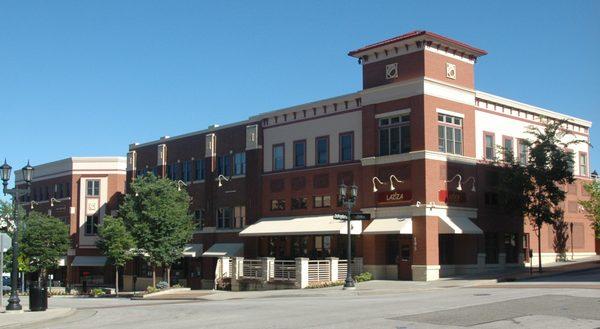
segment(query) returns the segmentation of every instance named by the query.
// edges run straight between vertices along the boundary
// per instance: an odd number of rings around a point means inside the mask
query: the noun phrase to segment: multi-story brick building
[[[25,210],[45,213],[62,220],[68,225],[71,239],[71,247],[61,262],[60,267],[54,274],[54,281],[70,287],[80,286],[85,281],[88,286],[101,286],[114,284],[114,268],[106,266],[106,259],[96,247],[98,227],[102,222],[104,217],[115,213],[125,188],[126,178],[126,157],[72,157],[65,159],[48,163],[36,165],[32,182],[30,195],[22,200]],[[21,172],[16,170],[16,186],[23,185]]]
[[[528,125],[541,126],[546,119],[567,119],[569,134],[589,141],[590,122],[475,90],[475,64],[485,51],[431,32],[416,31],[352,51],[348,54],[358,59],[363,71],[363,89],[357,92],[252,116],[246,121],[140,144],[131,144],[128,156],[128,180],[151,170],[158,176],[184,181],[193,200],[192,208],[198,221],[198,229],[193,239],[206,256],[273,256],[277,258],[345,256],[345,223],[333,219],[333,213],[340,210],[337,193],[339,183],[356,184],[360,190],[356,209],[372,215],[372,221],[353,223],[353,246],[356,255],[363,257],[364,267],[378,278],[430,280],[443,276],[507,266],[520,266],[528,259],[527,247],[536,250],[537,242],[528,223],[508,215],[498,208],[498,175],[491,163],[497,156],[498,145],[508,149],[525,161],[526,148],[521,141],[529,136],[525,132]],[[573,223],[572,243],[575,258],[594,254],[594,234],[576,201],[586,196],[582,186],[589,178],[589,145],[574,145],[576,183],[567,187],[566,220]],[[216,261],[210,257],[187,259],[180,273],[193,286],[200,286],[200,279],[213,279]],[[542,233],[543,261],[555,260],[552,229],[545,227]]]

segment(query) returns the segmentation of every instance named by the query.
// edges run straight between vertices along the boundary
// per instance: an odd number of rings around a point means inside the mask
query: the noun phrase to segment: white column
[[[235,257],[235,261],[234,274],[236,280],[238,280],[242,278],[243,276],[243,265],[244,257]]]
[[[262,257],[261,259],[262,275],[262,280],[263,282],[267,282],[271,281],[272,277],[273,277],[274,263],[275,258],[271,257]]]
[[[329,260],[330,268],[330,281],[335,282],[339,280],[338,274],[339,272],[338,268],[339,260],[337,257],[328,257],[327,260]]]
[[[297,258],[295,259],[296,263],[296,286],[301,289],[306,288],[308,285],[308,265],[309,259],[307,258]]]
[[[221,257],[221,266],[222,264],[221,272],[220,274],[222,278],[229,277],[231,276],[231,272],[230,274],[229,271],[230,257],[226,256],[222,256],[224,257]]]

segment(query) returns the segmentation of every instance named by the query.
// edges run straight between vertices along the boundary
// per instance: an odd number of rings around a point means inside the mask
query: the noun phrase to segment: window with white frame
[[[484,133],[484,158],[487,160],[494,160],[495,158],[495,138],[494,134],[490,133]]]
[[[517,147],[518,155],[518,160],[521,165],[525,165],[528,163],[529,153],[529,146],[527,141],[525,140],[519,140],[518,143]]]
[[[438,143],[440,152],[462,155],[463,153],[463,134],[462,130],[463,122],[462,118],[445,114],[438,113]]]
[[[100,186],[100,180],[88,180],[87,183],[87,196],[99,196]]]
[[[283,170],[284,168],[284,144],[278,144],[273,146],[273,162],[272,167],[273,165],[273,170]]]
[[[410,144],[410,114],[405,114],[403,115],[397,115],[378,119],[379,131],[379,155],[381,156],[404,153],[410,152],[411,147]]]
[[[582,176],[587,176],[588,174],[588,165],[587,154],[585,153],[579,153],[579,175]]]

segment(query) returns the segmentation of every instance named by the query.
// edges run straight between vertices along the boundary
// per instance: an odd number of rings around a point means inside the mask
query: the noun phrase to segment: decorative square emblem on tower
[[[386,65],[386,79],[390,79],[397,78],[398,76],[398,72],[397,63],[394,63]]]
[[[446,77],[452,79],[456,80],[456,73],[457,75],[456,68],[456,64],[446,63]]]

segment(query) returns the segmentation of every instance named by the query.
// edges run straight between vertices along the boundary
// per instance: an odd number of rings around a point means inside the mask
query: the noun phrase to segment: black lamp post
[[[352,255],[351,254],[351,219],[352,209],[356,202],[357,197],[358,193],[358,188],[356,185],[352,185],[348,195],[348,186],[342,183],[339,187],[339,191],[340,199],[341,203],[346,207],[347,213],[347,268],[347,273],[344,286],[344,289],[354,289],[355,287],[354,281],[352,277],[351,268]]]
[[[6,310],[9,311],[18,311],[22,310],[17,290],[18,286],[18,230],[19,226],[18,211],[20,198],[29,194],[30,192],[30,187],[34,169],[28,162],[26,166],[22,168],[22,176],[23,180],[26,184],[26,188],[20,189],[16,187],[12,189],[8,189],[8,184],[11,174],[12,167],[5,160],[4,164],[0,167],[1,171],[1,179],[3,183],[3,191],[4,195],[11,195],[13,200],[13,220],[14,228],[12,242],[12,261],[11,284],[11,293]]]

